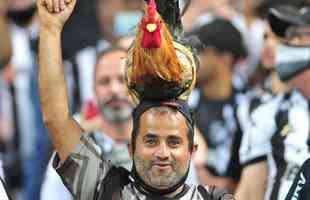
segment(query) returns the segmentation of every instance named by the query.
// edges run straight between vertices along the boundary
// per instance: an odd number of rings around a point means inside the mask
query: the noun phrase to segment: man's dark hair
[[[139,133],[140,123],[140,119],[143,113],[148,111],[152,110],[153,112],[160,113],[172,112],[176,114],[177,113],[181,113],[183,117],[184,116],[188,128],[187,137],[189,141],[189,149],[191,150],[193,149],[194,141],[194,128],[192,115],[191,113],[189,117],[186,113],[188,112],[179,111],[181,110],[173,106],[167,106],[163,105],[161,106],[155,106],[144,109],[140,111],[137,108],[133,113],[133,124],[132,135],[131,144],[134,152],[135,150],[136,144],[136,140]]]

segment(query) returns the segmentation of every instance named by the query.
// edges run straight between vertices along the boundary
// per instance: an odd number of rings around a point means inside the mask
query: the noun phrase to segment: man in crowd
[[[242,58],[246,58],[247,51],[242,39],[242,35],[232,23],[225,19],[219,18],[215,19],[198,29],[196,33],[202,44],[201,48],[197,48],[199,53],[200,61],[200,70],[198,78],[198,90],[192,96],[191,103],[195,109],[197,121],[197,126],[203,135],[208,147],[208,152],[206,164],[200,167],[200,176],[205,184],[212,184],[227,188],[234,191],[239,179],[240,174],[240,170],[238,158],[233,150],[235,140],[240,142],[240,138],[239,127],[235,112],[238,104],[238,93],[234,88],[233,81],[234,67]]]
[[[94,131],[91,135],[101,149],[106,159],[111,161],[112,164],[116,166],[121,166],[129,170],[132,168],[132,162],[127,148],[131,137],[131,114],[133,106],[129,99],[124,81],[124,67],[122,57],[128,56],[125,48],[113,46],[100,53],[97,59],[94,76],[94,90],[97,102],[89,102],[82,111],[80,118],[80,123],[84,130],[91,132]],[[40,198],[46,200],[50,198],[56,198],[55,194],[64,199],[71,199],[71,198],[52,166],[49,166],[43,186]],[[195,168],[192,167],[189,172],[187,183],[198,183]],[[204,152],[200,151],[200,155],[204,155]]]
[[[75,198],[82,199],[96,199],[100,198],[113,199],[126,199],[134,197],[139,200],[148,197],[155,197],[159,198],[170,197],[181,199],[233,199],[230,195],[223,193],[217,193],[209,187],[194,186],[190,187],[184,184],[189,168],[190,161],[197,148],[193,141],[193,120],[187,104],[179,102],[141,102],[135,110],[133,117],[133,131],[130,148],[133,159],[133,168],[131,172],[112,165],[108,162],[92,138],[86,135],[82,136],[83,130],[74,120],[71,116],[68,109],[68,100],[62,66],[60,36],[64,24],[72,13],[76,1],[64,0],[57,2],[38,0],[39,15],[41,21],[39,55],[39,88],[44,119],[58,154],[54,164],[62,178],[70,189]]]
[[[246,199],[271,199],[276,200],[284,199],[303,162],[310,156],[309,147],[309,112],[308,103],[310,96],[307,86],[310,82],[309,59],[310,61],[309,42],[309,5],[305,4],[306,6],[301,9],[291,6],[283,6],[271,9],[268,19],[273,31],[283,43],[276,46],[276,68],[281,79],[287,83],[293,90],[277,96],[271,100],[261,105],[251,113],[251,125],[244,134],[241,145],[240,152],[240,158],[243,165],[244,165],[241,182],[237,194],[237,198],[241,200]],[[254,184],[252,177],[256,177]]]

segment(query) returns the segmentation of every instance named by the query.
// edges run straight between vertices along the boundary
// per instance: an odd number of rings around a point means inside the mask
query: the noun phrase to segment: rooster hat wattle
[[[187,100],[196,82],[196,78],[197,60],[191,46],[184,42],[182,25],[181,21],[181,17],[178,0],[148,0],[145,9],[144,14],[138,26],[138,31],[135,39],[129,50],[126,62],[126,82],[131,96],[137,104],[140,100],[168,100],[172,99],[181,100]]]

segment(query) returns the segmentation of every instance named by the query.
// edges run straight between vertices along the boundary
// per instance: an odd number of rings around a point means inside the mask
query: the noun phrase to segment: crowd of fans
[[[306,62],[310,60],[310,42],[285,46],[282,42],[283,22],[310,27],[310,2],[303,0],[181,0],[180,7],[186,10],[182,19],[187,38],[197,37],[200,41],[192,40],[200,61],[197,84],[189,100],[190,105],[195,112],[197,134],[194,140],[200,145],[193,161],[187,182],[205,185],[214,185],[225,188],[234,193],[238,200],[264,199],[281,200],[285,198],[302,165],[310,156],[309,100],[310,96],[307,86],[310,79],[307,74],[297,78],[287,77],[284,72],[277,73],[276,69],[279,59],[303,61],[304,57],[288,47],[295,46],[306,54]],[[131,136],[131,113],[134,105],[127,96],[121,57],[126,57],[126,52],[134,38],[136,27],[142,15],[143,0],[78,0],[76,10],[64,30],[63,39],[63,47],[64,69],[68,87],[71,111],[84,129],[93,132],[92,136],[112,163],[130,169],[132,164],[127,147]],[[35,0],[0,0],[0,152],[0,176],[5,182],[12,198],[18,200],[27,200],[72,199],[50,162],[53,155],[53,148],[43,121],[39,101],[37,75],[38,34],[39,30],[36,4]],[[302,21],[281,18],[282,13],[289,15],[298,15]],[[310,29],[304,29],[309,34]],[[307,68],[303,73],[309,73]]]

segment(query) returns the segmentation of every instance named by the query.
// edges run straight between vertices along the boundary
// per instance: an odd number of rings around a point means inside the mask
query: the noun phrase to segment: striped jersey
[[[240,150],[239,151],[241,164],[245,166],[262,160],[267,160],[268,162],[269,171],[267,192],[264,199],[283,200],[287,194],[300,168],[305,160],[310,157],[309,118],[309,102],[298,91],[294,90],[288,93],[279,95],[257,107],[250,115],[242,138]]]
[[[303,165],[301,168],[301,169],[296,177],[292,186],[290,189],[288,194],[285,200],[310,200],[310,159],[308,159]]]

